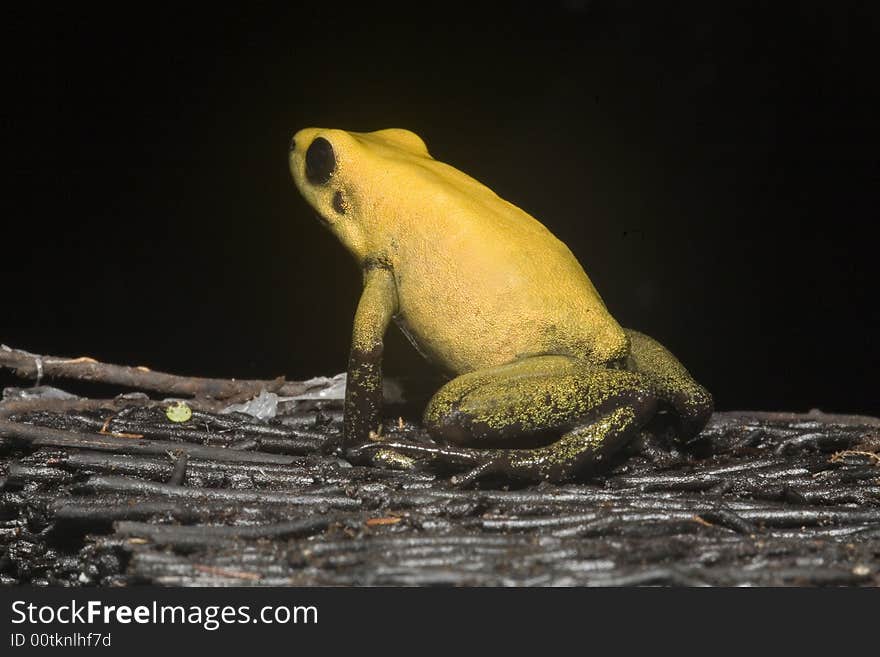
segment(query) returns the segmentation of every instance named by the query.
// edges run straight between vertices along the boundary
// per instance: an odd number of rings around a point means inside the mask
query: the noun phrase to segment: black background
[[[406,126],[424,137],[433,155],[467,172],[540,219],[574,250],[617,319],[665,342],[714,394],[718,408],[876,412],[877,346],[876,247],[871,237],[879,203],[877,3],[631,3],[598,1],[481,6],[431,2],[353,10],[339,4],[192,9],[171,5],[96,11],[73,5],[6,15],[4,40],[2,286],[0,342],[41,353],[79,355],[182,373],[230,377],[305,377],[343,370],[360,279],[354,263],[298,196],[287,172],[286,150],[293,131],[311,125],[361,130]],[[418,357],[393,330],[386,356],[391,374],[422,370]]]

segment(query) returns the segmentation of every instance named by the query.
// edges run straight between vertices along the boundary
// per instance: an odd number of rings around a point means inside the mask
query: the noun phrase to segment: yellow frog
[[[679,439],[686,440],[699,433],[712,413],[713,400],[667,349],[646,335],[619,327],[571,251],[537,220],[464,173],[431,157],[421,137],[401,128],[362,133],[310,127],[297,132],[290,144],[289,163],[296,186],[330,231],[348,248],[363,269],[363,291],[355,314],[344,410],[343,444],[350,449],[365,443],[381,423],[382,393],[381,366],[383,337],[392,319],[422,354],[454,377],[435,394],[424,413],[424,423],[431,437],[450,448],[436,452],[473,468],[457,482],[467,485],[486,475],[535,480],[560,481],[593,469],[647,426],[661,412],[673,414]]]

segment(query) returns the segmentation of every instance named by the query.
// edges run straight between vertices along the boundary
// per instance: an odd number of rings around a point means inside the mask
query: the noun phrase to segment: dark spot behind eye
[[[333,202],[332,200],[333,207],[337,212],[341,214],[345,214],[346,210],[346,206],[345,201],[343,195],[340,191],[336,191],[333,197]]]
[[[333,148],[329,141],[321,137],[317,137],[311,144],[306,152],[305,163],[305,171],[307,179],[314,184],[326,184],[334,173],[336,166],[336,160]]]

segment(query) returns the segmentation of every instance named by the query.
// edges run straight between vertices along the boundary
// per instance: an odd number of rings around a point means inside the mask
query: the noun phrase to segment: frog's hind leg
[[[606,463],[611,455],[625,446],[654,415],[657,402],[649,396],[612,409],[591,422],[574,428],[565,433],[555,442],[547,446],[533,449],[489,450],[482,463],[462,476],[454,478],[453,483],[462,487],[470,486],[477,480],[490,475],[501,475],[512,478],[536,481],[543,480],[557,482],[570,479],[575,475],[593,471]]]
[[[461,446],[480,447],[480,464],[457,482],[466,485],[488,474],[498,474],[519,479],[560,481],[602,462],[636,436],[639,430],[653,418],[657,408],[658,396],[636,373],[620,370],[589,367],[565,356],[535,356],[502,366],[470,373],[448,382],[432,399],[425,413],[425,426],[434,438]],[[532,440],[532,448],[523,448],[523,438]],[[546,445],[548,434],[560,437]],[[534,446],[541,438],[544,445]]]
[[[625,331],[630,340],[631,347],[626,368],[645,378],[658,393],[664,406],[671,406],[674,411],[677,438],[684,442],[697,435],[707,423],[713,411],[713,398],[707,390],[697,383],[675,356],[655,340],[646,335],[627,328]]]

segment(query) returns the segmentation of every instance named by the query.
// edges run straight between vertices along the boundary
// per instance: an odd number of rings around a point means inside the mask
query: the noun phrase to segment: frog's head
[[[415,133],[401,129],[389,129],[366,133],[357,133],[334,129],[308,128],[296,132],[290,144],[289,163],[294,181],[301,194],[317,213],[319,218],[360,261],[380,250],[388,238],[387,229],[400,205],[395,195],[404,194],[412,179],[412,172],[419,169],[419,161],[432,161],[423,140]]]

